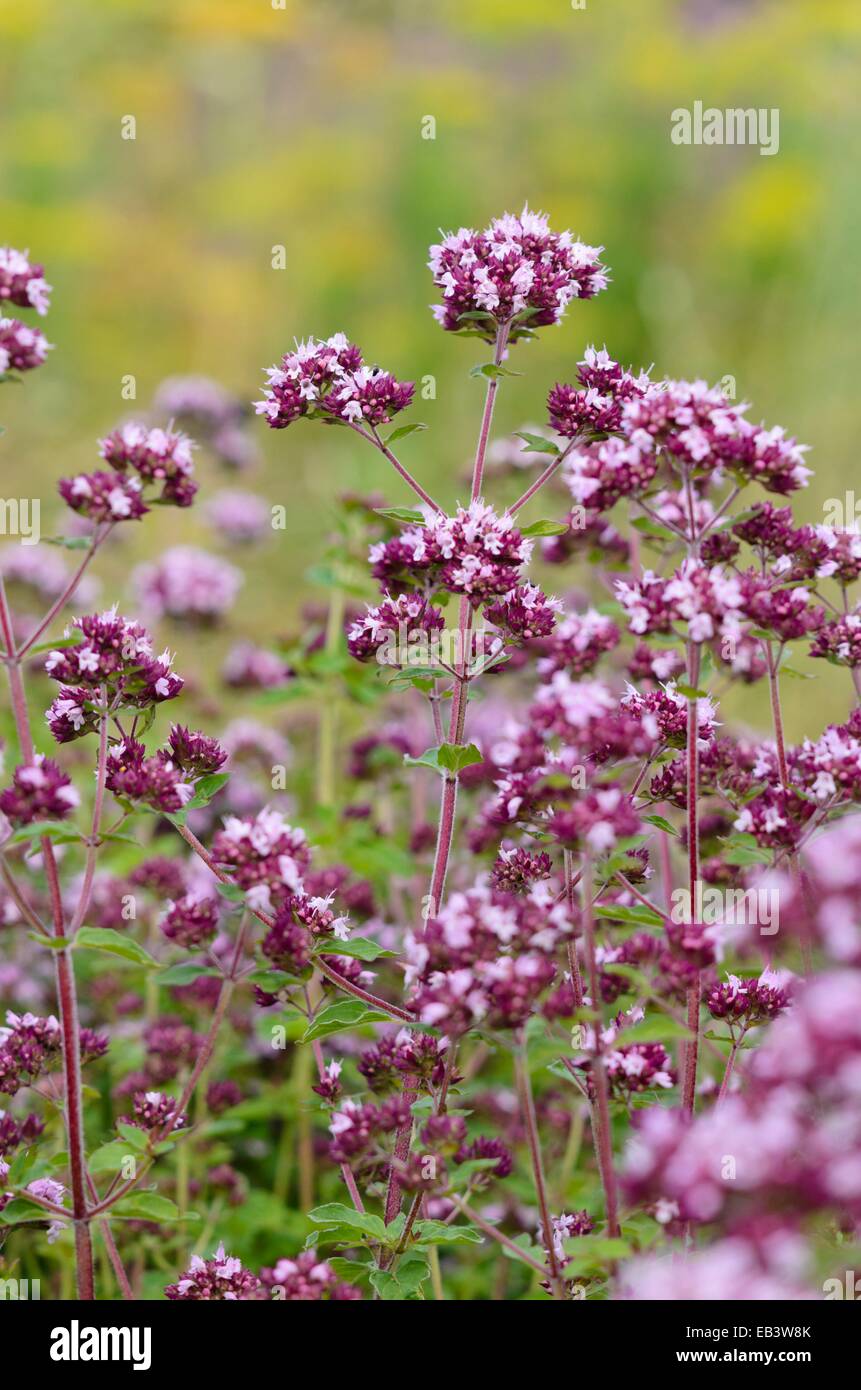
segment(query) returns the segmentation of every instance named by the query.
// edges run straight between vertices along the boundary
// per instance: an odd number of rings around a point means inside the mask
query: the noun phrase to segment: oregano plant
[[[219,678],[196,666],[192,627],[216,624],[241,591],[237,567],[189,546],[174,547],[138,574],[134,599],[94,602],[93,573],[132,524],[158,530],[157,508],[199,505],[192,424],[207,454],[247,463],[241,410],[215,382],[166,382],[152,414],[121,423],[100,441],[95,469],[58,481],[70,526],[24,563],[15,546],[0,557],[0,632],[9,736],[0,805],[0,905],[5,1021],[0,1038],[0,1206],[3,1270],[28,1270],[81,1298],[200,1300],[656,1299],[805,1298],[842,1267],[861,1212],[861,823],[854,814],[861,786],[860,536],[853,530],[799,523],[788,500],[809,480],[803,445],[705,383],[634,371],[578,339],[568,380],[549,387],[545,426],[494,436],[498,393],[524,395],[529,341],[569,319],[583,332],[590,300],[609,286],[603,253],[527,209],[445,237],[429,252],[439,328],[462,339],[481,398],[468,478],[446,432],[439,447],[454,461],[444,495],[434,496],[401,456],[424,423],[401,421],[416,393],[340,333],[296,342],[271,369],[256,413],[275,431],[306,421],[363,441],[396,476],[391,496],[345,496],[308,581],[326,594],[295,637],[236,645]],[[846,670],[847,718],[792,745],[785,735],[780,692],[805,654]],[[260,539],[271,515],[263,498],[237,490],[206,502],[213,527],[236,549]],[[43,267],[9,247],[0,252],[0,297],[26,315],[50,309]],[[49,344],[35,327],[0,319],[0,380],[15,380],[44,363]],[[727,690],[763,685],[771,728],[733,728],[721,714]],[[172,621],[191,690],[151,632]],[[225,723],[209,682],[242,700],[243,717]]]

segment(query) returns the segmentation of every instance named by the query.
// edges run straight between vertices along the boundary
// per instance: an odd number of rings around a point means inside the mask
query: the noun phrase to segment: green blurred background
[[[614,283],[518,354],[522,376],[500,392],[498,433],[542,420],[548,385],[571,376],[587,342],[606,343],[616,358],[672,375],[734,377],[755,418],[781,423],[812,446],[813,484],[797,503],[799,519],[821,521],[823,501],[857,484],[857,396],[852,359],[859,314],[859,131],[857,89],[861,7],[852,0],[588,0],[583,10],[563,0],[275,0],[47,0],[0,2],[0,240],[32,251],[56,289],[45,331],[56,346],[47,366],[3,393],[2,490],[5,497],[42,493],[44,530],[61,530],[55,477],[95,465],[95,439],[150,398],[164,376],[205,372],[249,400],[258,395],[262,371],[300,336],[344,330],[400,378],[436,377],[437,400],[417,403],[412,415],[432,428],[403,442],[404,458],[444,501],[454,500],[473,438],[483,388],[467,374],[482,348],[441,333],[431,318],[426,248],[439,229],[478,224],[527,200],[590,243],[604,244]],[[381,459],[345,433],[301,426],[277,434],[256,423],[265,462],[256,474],[229,481],[202,460],[203,487],[249,486],[288,508],[288,527],[248,564],[245,590],[224,635],[179,642],[179,670],[190,666],[199,639],[204,663],[240,633],[267,641],[287,628],[311,592],[305,578],[340,490],[384,488],[394,506],[409,496]],[[780,150],[770,159],[751,147],[677,147],[670,142],[670,112],[699,100],[708,105],[780,108]],[[818,682],[787,681],[787,723],[794,738],[844,716],[851,688],[846,672],[799,660]],[[178,540],[215,548],[199,510],[158,512],[107,558],[117,580],[137,561]],[[745,717],[765,719],[760,690],[734,700]],[[137,402],[121,399],[121,377],[136,377]],[[286,270],[271,268],[272,246],[286,247]],[[136,140],[121,139],[121,122],[136,117]],[[426,116],[436,120],[436,139],[421,138]]]

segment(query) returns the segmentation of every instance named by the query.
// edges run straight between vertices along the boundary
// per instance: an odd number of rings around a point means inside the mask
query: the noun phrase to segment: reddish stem
[[[95,1298],[91,1234],[89,1229],[86,1190],[85,1145],[81,1082],[81,1068],[77,1000],[73,965],[68,948],[53,951],[62,1043],[64,1088],[64,1115],[68,1152],[75,1242],[77,1291],[79,1299],[88,1301]],[[0,624],[5,648],[7,672],[14,717],[22,759],[26,764],[33,761],[34,751],[19,656],[15,654],[13,626],[3,583],[0,576]],[[54,937],[63,940],[65,932],[64,914],[55,857],[50,839],[43,836],[40,841],[51,906]]]
[[[353,422],[348,422],[353,430],[373,445],[392,465],[408,485],[425,504],[440,515],[445,515],[444,510],[425,490],[399,460],[374,430],[370,431]]]
[[[494,375],[489,379],[474,463],[471,497],[474,502],[482,495],[482,489],[485,459],[499,381],[498,377]],[[493,363],[495,367],[499,367],[505,355],[511,325],[507,322],[499,325],[497,330]]]
[[[589,975],[591,1003],[595,1018],[593,1026],[594,1041],[592,1067],[595,1090],[595,1101],[591,1108],[594,1141],[605,1199],[608,1235],[617,1238],[620,1233],[618,1217],[618,1196],[613,1154],[609,1104],[609,1089],[603,1055],[600,980],[596,956],[594,919],[592,907],[592,874],[590,861],[584,858],[583,873],[583,920]]]
[[[687,823],[689,891],[692,914],[697,900],[697,886],[699,878],[699,842],[698,799],[699,793],[698,696],[688,696],[687,709]],[[692,1037],[684,1046],[683,1107],[687,1113],[693,1114],[695,1102],[699,1045],[700,974],[697,970],[687,992],[687,1021]],[[688,684],[695,689],[699,680],[700,664],[700,645],[690,639],[687,644],[687,670]]]
[[[52,605],[43,619],[18,650],[16,654],[19,662],[37,642],[39,638],[71,597],[100,546],[114,528],[112,523],[100,536],[97,531],[93,536],[90,547],[81,563],[61,594]],[[7,645],[7,651],[13,649]]]
[[[780,698],[779,677],[780,649],[776,658],[771,641],[763,640],[767,661],[771,709],[781,786],[786,793],[789,789],[789,778]],[[789,854],[790,868],[804,898],[809,915],[815,915],[810,893],[802,872],[799,856],[797,849]],[[805,923],[800,942],[804,973],[810,975],[812,968],[811,949],[808,931]]]
[[[575,938],[571,935],[567,942],[567,952],[573,999],[575,1011],[582,1008],[584,996]],[[575,893],[575,881],[573,871],[573,858],[571,850],[563,849],[563,859],[566,897],[573,931],[574,924],[578,919],[578,915]]]
[[[347,1163],[341,1163],[340,1168],[342,1176],[355,1208],[359,1212],[365,1212],[365,1206],[351,1169]],[[312,1043],[312,1050],[318,1073],[319,1082],[323,1083],[326,1078],[325,1064],[320,1039],[315,1039]]]
[[[458,774],[444,775],[435,855],[428,898],[429,913],[436,915],[441,908],[455,825],[458,784]],[[468,595],[463,595],[460,600],[458,625],[461,648],[453,695],[449,734],[449,743],[460,745],[463,739],[468,693],[469,648],[472,628],[473,611]],[[411,1120],[397,1131],[390,1168],[385,1206],[385,1218],[387,1225],[399,1214],[401,1207],[401,1187],[398,1176],[398,1168],[407,1162],[410,1153],[413,1125]],[[473,469],[471,496],[475,501],[481,494],[484,466],[499,378],[492,377],[488,384]],[[494,364],[498,366],[504,355],[510,329],[506,322],[497,328]],[[405,1076],[403,1086],[403,1098],[411,1107],[418,1093],[412,1088],[412,1078]]]
[[[100,1223],[99,1228],[105,1245],[109,1260],[113,1269],[123,1300],[133,1300],[133,1294],[129,1280],[118,1251],[109,1222],[105,1220]],[[99,1198],[98,1190],[92,1178],[88,1172],[87,1181],[90,1195],[94,1202],[98,1202]]]
[[[521,1041],[515,1054],[515,1071],[522,1118],[525,1128],[541,1222],[542,1234],[546,1252],[551,1284],[556,1298],[564,1298],[564,1287],[554,1245],[554,1235],[546,1188],[534,1102],[525,1043]]]
[[[528,1265],[544,1279],[547,1275],[547,1270],[524,1249],[487,1221],[464,1201],[455,1194],[453,1198],[456,1208],[474,1224],[513,1255]]]
[[[326,963],[322,958],[318,958],[316,964],[321,973],[343,991],[388,1014],[396,1020],[408,1023],[413,1020],[414,1015],[384,1000],[346,979]],[[184,824],[173,822],[179,834],[221,882],[235,886],[234,880],[215,861],[212,856],[195,834]],[[273,918],[260,910],[249,906],[247,911],[269,929],[273,926]]]
[[[99,834],[105,791],[108,743],[107,689],[103,684],[100,693],[100,705],[103,712],[100,719],[100,736],[95,795],[90,838],[87,849],[85,868],[82,886],[78,901],[69,930],[70,940],[83,923],[90,903],[99,841]]]
[[[522,508],[559,469],[568,450],[563,453],[558,454],[542,472],[532,485],[506,510],[508,515],[513,516]]]
[[[742,1040],[740,1036],[738,1039],[733,1039],[731,1050],[728,1059],[716,1103],[718,1105],[722,1103],[726,1097],[733,1070],[737,1057],[738,1051]]]

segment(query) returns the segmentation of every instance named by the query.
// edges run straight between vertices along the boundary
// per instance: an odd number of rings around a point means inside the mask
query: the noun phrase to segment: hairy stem
[[[780,648],[776,657],[771,641],[763,641],[768,670],[770,701],[780,781],[785,793],[789,790],[789,779],[781,705],[779,680]],[[804,898],[810,916],[815,915],[809,892],[804,880],[797,848],[789,854],[791,872]],[[800,942],[804,973],[809,976],[812,969],[811,949],[808,933],[805,927]]]
[[[719,1105],[726,1097],[742,1039],[741,1037],[736,1038],[734,1037],[721,1084],[716,1103]]]
[[[83,882],[78,901],[69,930],[69,937],[73,938],[79,927],[83,924],[90,902],[98,849],[100,827],[105,793],[108,735],[107,692],[104,685],[100,691],[100,706],[102,710],[99,727],[99,749],[97,765],[96,786],[90,838],[88,843]]]
[[[346,1163],[341,1163],[340,1168],[342,1176],[355,1208],[359,1212],[364,1212],[365,1207],[350,1166]],[[319,1039],[315,1039],[312,1043],[312,1050],[320,1082],[324,1081],[326,1076],[325,1065],[321,1043]]]
[[[547,1275],[547,1269],[519,1245],[495,1227],[455,1194],[452,1199],[458,1210],[487,1235],[545,1279]]]
[[[348,422],[353,430],[373,445],[392,465],[408,485],[424,503],[434,511],[441,515],[445,514],[443,509],[424,489],[388,447],[378,434],[375,429],[368,430],[354,422]]]
[[[697,886],[699,878],[699,824],[698,820],[699,764],[698,698],[692,694],[687,700],[687,823],[689,892],[692,914],[697,900]],[[699,970],[697,970],[687,992],[687,1024],[692,1036],[684,1045],[684,1067],[682,1101],[684,1110],[689,1114],[693,1114],[695,1102],[699,1045],[699,1024],[701,987]],[[687,645],[687,675],[689,687],[695,689],[699,680],[700,662],[700,645],[689,639]]]
[[[567,940],[567,953],[575,1011],[583,1007],[583,990],[582,981],[577,953],[576,940],[572,935]],[[573,858],[571,850],[563,849],[563,857],[566,898],[573,931],[574,923],[579,919],[575,895],[575,883],[573,871]]]
[[[473,502],[482,495],[484,467],[499,380],[494,374],[488,381],[484,407],[474,463],[471,496]],[[498,368],[505,357],[510,330],[510,323],[503,323],[497,327],[493,365]]]
[[[77,997],[73,964],[69,949],[64,947],[53,952],[56,987],[61,1028],[64,1084],[64,1117],[68,1152],[75,1244],[77,1294],[80,1300],[93,1300],[95,1295],[91,1231],[88,1224],[83,1109]],[[27,763],[33,762],[34,748],[21,669],[21,657],[15,653],[13,625],[3,582],[0,576],[0,623],[5,649],[5,660],[15,723],[22,760]],[[65,920],[56,862],[50,838],[41,837],[41,851],[49,893],[54,938],[65,940]]]
[[[333,684],[335,677],[329,676],[321,700],[318,737],[317,797],[320,807],[331,807],[335,801],[338,706],[338,693]],[[344,591],[339,588],[332,591],[329,603],[324,651],[330,656],[337,652],[342,635],[345,599]]]
[[[550,1281],[555,1297],[564,1298],[564,1287],[554,1247],[554,1235],[545,1182],[536,1115],[525,1042],[521,1042],[515,1054],[515,1071],[521,1114],[526,1132],[535,1189],[539,1209],[542,1233],[547,1259]]]
[[[90,546],[83,560],[60,595],[54,602],[42,620],[17,651],[16,655],[19,661],[30,651],[53,620],[73,595],[84,574],[101,545],[113,529],[113,523],[103,531],[94,533]]]
[[[591,862],[584,857],[582,880],[583,884],[583,922],[588,964],[591,1002],[595,1018],[593,1026],[594,1041],[592,1063],[595,1097],[591,1110],[594,1143],[604,1193],[608,1236],[619,1237],[617,1184],[614,1164],[609,1106],[609,1088],[603,1056],[600,981],[596,954],[594,918],[592,904],[592,875]]]

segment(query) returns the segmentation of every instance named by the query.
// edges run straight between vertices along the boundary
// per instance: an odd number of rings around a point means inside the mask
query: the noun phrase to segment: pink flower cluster
[[[244,578],[241,571],[223,559],[199,548],[181,545],[166,550],[154,564],[140,566],[132,576],[140,601],[153,617],[169,617],[191,623],[214,624],[233,606]]]
[[[243,819],[233,816],[225,816],[223,829],[216,832],[212,845],[213,856],[217,863],[230,870],[236,882],[247,894],[251,905],[267,911],[284,902],[291,895],[302,890],[302,877],[310,864],[310,851],[304,831],[292,828],[278,810],[266,807],[252,819]]]
[[[612,619],[591,608],[582,613],[567,613],[558,621],[551,640],[543,644],[537,670],[542,677],[550,676],[557,671],[565,671],[571,676],[579,676],[593,670],[602,656],[616,647],[621,639],[620,630]]]
[[[44,280],[44,266],[29,261],[29,252],[22,252],[7,246],[0,248],[0,301],[6,300],[20,307],[35,309],[41,315],[45,315],[49,308],[51,286]]]
[[[43,364],[51,347],[42,333],[14,319],[0,317],[0,378],[8,371],[24,371],[33,369]]]
[[[70,509],[97,524],[107,522],[114,523],[125,520],[138,520],[149,511],[142,498],[143,486],[138,477],[118,477],[116,473],[97,472],[93,474],[81,474],[69,479],[60,479],[57,490]]]
[[[485,618],[504,632],[506,636],[516,641],[528,641],[548,637],[552,633],[562,606],[558,599],[546,596],[539,587],[529,582],[524,582],[501,596],[485,608]]]
[[[144,745],[133,739],[128,739],[109,750],[107,759],[106,788],[123,802],[140,804],[162,813],[176,813],[185,806],[193,794],[193,785],[184,779],[184,774],[165,750],[160,750],[148,757]]]
[[[153,500],[182,507],[191,505],[198,486],[192,479],[193,469],[192,452],[195,446],[188,437],[180,432],[148,427],[139,423],[129,423],[102,439],[99,445],[101,457],[120,474],[131,473],[143,486],[152,485],[160,489]]]
[[[563,478],[576,504],[596,512],[608,510],[621,498],[645,493],[657,474],[658,461],[655,455],[626,439],[612,435],[606,439],[576,447],[567,455],[563,468]]]
[[[42,265],[31,264],[28,251],[23,253],[8,246],[0,248],[0,304],[4,300],[24,308],[33,308],[42,316],[48,311],[50,286],[44,281]],[[42,333],[15,319],[0,316],[0,380],[8,371],[25,371],[41,366],[51,346]]]
[[[857,610],[842,617],[828,620],[821,625],[815,635],[810,652],[811,657],[824,658],[835,664],[846,666],[853,669],[861,667],[861,613]]]
[[[857,1082],[861,1047],[861,977],[856,970],[821,974],[800,988],[795,1004],[774,1023],[750,1062],[748,1087],[691,1120],[681,1113],[654,1107],[642,1113],[626,1162],[625,1181],[628,1197],[637,1202],[661,1200],[674,1203],[681,1219],[709,1223],[721,1217],[729,1234],[742,1234],[768,1213],[832,1211],[834,1219],[856,1221],[861,1210],[861,1107]]]
[[[261,1281],[242,1265],[241,1261],[225,1253],[224,1246],[220,1244],[212,1258],[207,1260],[197,1255],[192,1256],[187,1269],[177,1282],[166,1287],[164,1291],[167,1299],[173,1301],[245,1301],[259,1297],[262,1289]]]
[[[70,779],[54,761],[41,754],[36,754],[32,763],[20,765],[14,771],[12,785],[0,792],[0,810],[14,825],[21,826],[44,820],[64,819],[79,804],[80,798]]]
[[[410,526],[394,539],[373,545],[369,554],[373,575],[382,581],[405,581],[445,589],[452,593],[468,595],[474,603],[509,592],[517,586],[519,568],[530,560],[533,542],[523,537],[510,516],[500,516],[479,498],[466,508],[459,507],[452,518],[427,511],[425,526]]]
[[[404,593],[396,596],[387,595],[381,604],[373,607],[367,606],[365,614],[352,622],[347,629],[347,645],[351,655],[360,661],[371,661],[385,646],[391,664],[407,664],[407,646],[419,644],[425,646],[433,642],[435,636],[445,628],[445,616],[421,595]]]
[[[364,364],[360,350],[340,332],[324,342],[311,338],[299,344],[294,352],[285,354],[280,363],[267,371],[268,388],[255,408],[272,428],[284,428],[300,417],[375,427],[389,421],[411,403],[415,385],[397,381],[391,374]]]
[[[526,895],[503,894],[481,879],[468,892],[452,893],[443,909],[407,940],[408,979],[413,985],[412,1002],[422,1021],[439,1027],[446,1034],[455,1035],[482,1021],[491,1028],[518,1027],[531,1013],[540,994],[551,984],[557,972],[552,957],[572,931],[565,904],[555,903],[549,884],[537,883]]]
[[[462,228],[431,247],[429,264],[435,285],[443,292],[443,303],[433,307],[434,317],[448,331],[458,331],[488,318],[505,325],[524,315],[527,329],[558,323],[571,299],[592,297],[608,285],[607,273],[599,258],[603,248],[590,247],[572,238],[570,232],[553,233],[545,216],[525,207],[519,217],[508,213],[493,220],[484,232]],[[495,336],[488,329],[485,336]]]
[[[658,451],[692,471],[711,473],[723,469],[748,482],[757,481],[768,491],[785,494],[805,486],[811,471],[802,464],[805,450],[780,427],[769,429],[751,424],[746,418],[747,405],[731,405],[720,388],[709,388],[704,381],[667,381],[624,405],[624,432],[631,443],[646,452]]]
[[[625,402],[640,396],[651,386],[647,372],[635,377],[611,358],[605,348],[599,351],[591,347],[586,349],[585,356],[578,366],[579,387],[557,383],[549,394],[547,403],[551,427],[561,436],[568,438],[591,434],[612,434],[620,429],[622,422],[622,410]]]
[[[100,687],[105,686],[109,701],[116,706],[142,710],[177,696],[184,682],[171,671],[172,658],[167,651],[155,658],[150,636],[140,625],[118,615],[115,607],[104,612],[76,618],[65,632],[68,638],[76,628],[82,635],[78,641],[49,653],[45,663],[45,671],[63,687],[47,713],[49,728],[58,742],[67,742],[90,731],[94,725],[93,705]]]

